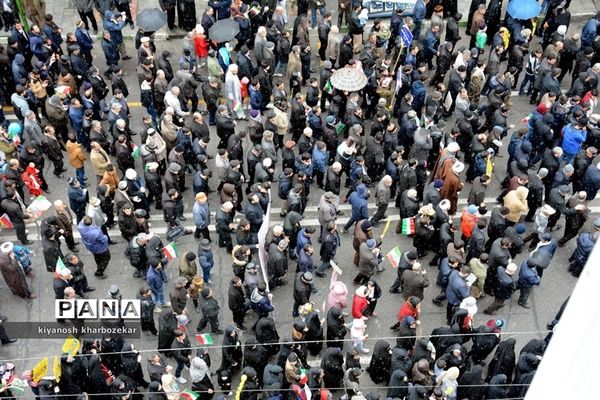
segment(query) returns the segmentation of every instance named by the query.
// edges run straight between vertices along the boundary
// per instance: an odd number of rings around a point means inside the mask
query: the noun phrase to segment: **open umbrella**
[[[152,8],[148,9],[144,9],[138,14],[135,22],[138,27],[147,32],[153,32],[157,31],[161,28],[167,24],[167,18],[166,13],[161,10],[157,8]]]
[[[239,23],[232,19],[224,19],[218,21],[212,25],[209,29],[209,38],[214,41],[219,42],[226,42],[231,40],[235,38],[240,31]]]
[[[513,18],[522,20],[526,20],[539,16],[541,11],[541,7],[536,0],[511,0],[507,8],[507,13]]]
[[[353,91],[357,91],[363,88],[367,85],[368,81],[367,77],[362,70],[355,68],[344,67],[335,71],[332,75],[330,79],[332,86],[339,90],[352,92]]]

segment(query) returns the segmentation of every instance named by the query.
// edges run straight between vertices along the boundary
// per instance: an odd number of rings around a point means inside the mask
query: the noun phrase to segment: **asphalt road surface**
[[[503,337],[516,336],[518,350],[531,338],[544,338],[546,323],[553,318],[559,307],[572,290],[577,280],[567,272],[568,259],[575,246],[574,239],[567,246],[559,248],[539,287],[535,288],[530,299],[532,309],[524,309],[516,304],[516,294],[495,317],[506,320]],[[11,295],[9,289],[0,290],[0,311],[14,321],[54,322],[54,298],[51,274],[45,271],[41,246],[35,227],[30,227],[30,237],[36,242],[30,247],[37,253],[32,265],[37,276],[31,280],[31,285],[38,298],[30,302]],[[81,246],[79,255],[85,264],[90,285],[98,289],[89,297],[108,298],[107,289],[112,284],[118,284],[124,298],[134,298],[143,281],[132,277],[133,269],[124,255],[126,243],[120,236],[118,229],[113,229],[110,236],[119,243],[110,247],[112,258],[106,272],[108,279],[100,280],[93,276],[94,264],[92,256]],[[401,294],[390,294],[388,290],[397,273],[384,259],[385,270],[375,276],[384,293],[376,309],[379,316],[370,318],[367,324],[370,337],[366,347],[372,348],[377,338],[386,338],[394,344],[394,334],[389,328],[395,321],[398,310],[403,301]],[[33,367],[41,357],[59,354],[62,341],[57,339],[33,340],[20,339],[16,343],[0,347],[0,360],[14,360],[18,370]],[[227,305],[227,288],[232,275],[231,256],[214,245],[215,265],[212,275],[214,295],[221,305],[220,325],[225,326],[232,320]],[[422,304],[421,333],[427,335],[435,328],[445,324],[445,308],[438,308],[430,301],[440,290],[434,284],[438,268],[427,266],[432,253],[420,262],[426,269],[432,283],[425,291],[425,299]],[[288,284],[274,291],[274,317],[281,338],[291,337],[292,317],[292,280],[291,275]],[[356,286],[351,282],[356,272],[351,260],[353,256],[351,233],[342,235],[342,244],[335,259],[343,271],[342,278],[349,290],[349,305]],[[411,240],[393,232],[399,211],[391,206],[387,213],[394,221],[383,241],[382,249],[384,254],[397,245],[404,251],[411,249]],[[494,198],[499,190],[499,182],[504,178],[507,156],[504,147],[496,160],[493,182],[487,193],[489,210],[496,205]],[[71,167],[62,179],[57,179],[51,172],[48,162],[46,174],[52,193],[47,196],[50,200],[66,199],[66,178],[75,175]],[[521,118],[530,113],[531,107],[527,100],[516,96],[512,97],[513,107],[510,113],[510,122],[518,128]],[[124,61],[127,82],[131,91],[130,102],[139,101],[139,91],[135,74],[135,60]],[[323,191],[313,186],[305,222],[318,224],[316,206]],[[329,278],[315,278],[316,286],[321,292],[311,298],[319,309],[328,294]],[[179,41],[157,42],[158,54],[167,47],[171,52],[174,66],[181,51]],[[197,241],[189,234],[178,240],[177,245],[180,253],[197,250]],[[161,212],[152,211],[151,228],[164,238],[165,227]],[[488,296],[478,303],[479,312],[475,317],[476,325],[484,324],[491,318],[481,312],[494,300]],[[156,337],[144,336],[134,344],[144,352],[150,352],[157,347]],[[280,223],[279,202],[274,185],[271,225]],[[132,129],[139,128],[144,108],[132,107]],[[193,333],[200,317],[189,302],[188,307],[190,318],[189,331]],[[171,283],[177,275],[177,260],[170,262],[166,267]],[[212,212],[219,207],[218,193],[213,193],[208,196]],[[186,213],[191,213],[193,194],[190,189],[185,194]],[[213,366],[220,365],[220,350],[211,350]],[[14,240],[14,233],[4,230],[0,235],[0,240]],[[372,386],[367,374],[363,375],[360,386]],[[252,326],[256,316],[249,312],[245,325]],[[344,223],[349,215],[348,205],[342,205],[346,213],[339,220]],[[93,171],[88,163],[85,174],[94,181]],[[466,186],[461,195],[463,205],[471,185]],[[218,140],[211,140],[209,148],[213,155]],[[318,246],[315,239],[315,264],[319,265]],[[375,229],[376,237],[380,235],[385,224],[381,224]],[[103,55],[99,54],[96,64],[103,68]],[[599,208],[593,207],[591,219],[597,216]],[[290,262],[290,275],[294,272],[296,263]],[[127,42],[129,52],[133,52],[133,42]],[[516,260],[519,265],[525,256],[521,253]],[[309,356],[310,363],[320,363],[318,359]],[[184,225],[193,226],[192,218],[188,218]],[[252,333],[246,332],[240,336],[244,339]],[[555,233],[555,237],[562,238],[561,231]],[[216,336],[215,344],[221,343],[221,338]],[[240,123],[237,128],[242,130],[246,124]],[[213,179],[211,186],[216,189],[217,183]],[[317,31],[311,30],[313,41]],[[215,135],[214,127],[211,127],[211,135]],[[186,177],[191,188],[191,177]],[[590,220],[584,229],[590,229]],[[142,167],[138,159],[138,172]],[[190,377],[186,370],[182,376]],[[211,239],[217,240],[214,231]],[[575,26],[571,28],[578,31],[580,27]],[[570,83],[565,81],[562,88]],[[592,205],[599,206],[595,200]],[[139,141],[139,135],[133,139]],[[93,194],[96,188],[90,188]]]

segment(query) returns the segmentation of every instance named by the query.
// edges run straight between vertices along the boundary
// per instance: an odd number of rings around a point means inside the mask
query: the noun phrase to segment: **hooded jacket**
[[[263,317],[268,316],[268,314],[274,310],[274,308],[271,303],[266,294],[261,294],[256,287],[252,292],[250,298],[251,302],[251,306],[259,317]]]
[[[348,198],[348,202],[352,205],[352,213],[351,217],[356,221],[369,218],[368,205],[367,199],[368,197],[367,188],[364,184],[360,184],[356,187],[356,191],[352,192]]]

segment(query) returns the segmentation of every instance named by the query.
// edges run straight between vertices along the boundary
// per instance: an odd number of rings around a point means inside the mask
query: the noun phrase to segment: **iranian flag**
[[[180,393],[180,398],[186,400],[195,400],[199,398],[199,393],[196,392],[189,389],[187,389]]]
[[[529,122],[533,116],[533,114],[530,114],[526,116],[527,117],[522,118],[520,122],[523,124],[525,124],[529,123]]]
[[[13,132],[11,133],[9,133],[9,139],[12,140],[12,141],[15,146],[19,146],[21,142],[21,138],[20,137],[17,133]]]
[[[0,227],[10,229],[14,228],[13,227],[13,225],[10,219],[6,213],[5,213],[1,216],[0,217]]]
[[[415,234],[415,219],[416,218],[412,217],[410,218],[406,218],[402,219],[401,226],[401,233],[405,235],[411,235]]]
[[[401,257],[402,253],[399,247],[400,246],[395,246],[386,256],[394,268],[397,268],[399,264]]]
[[[55,269],[58,274],[61,270],[66,269],[66,267],[62,259],[59,257],[57,260]]]
[[[161,250],[163,254],[166,256],[169,262],[178,256],[176,242],[172,242],[167,245]]]
[[[200,345],[212,345],[213,343],[213,339],[211,335],[209,334],[197,334],[195,335],[197,340]]]

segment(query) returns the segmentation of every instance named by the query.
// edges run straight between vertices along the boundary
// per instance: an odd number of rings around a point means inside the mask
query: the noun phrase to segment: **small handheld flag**
[[[178,256],[176,242],[172,242],[167,245],[161,250],[162,252],[168,260],[169,262]]]
[[[212,336],[209,334],[197,334],[195,335],[197,340],[200,345],[211,345],[214,343],[213,340]]]
[[[416,218],[413,217],[409,218],[403,218],[401,224],[401,233],[404,235],[411,235],[415,234],[415,219]]]
[[[399,247],[400,246],[395,246],[386,256],[394,268],[397,268],[399,264],[401,257],[402,253]]]

